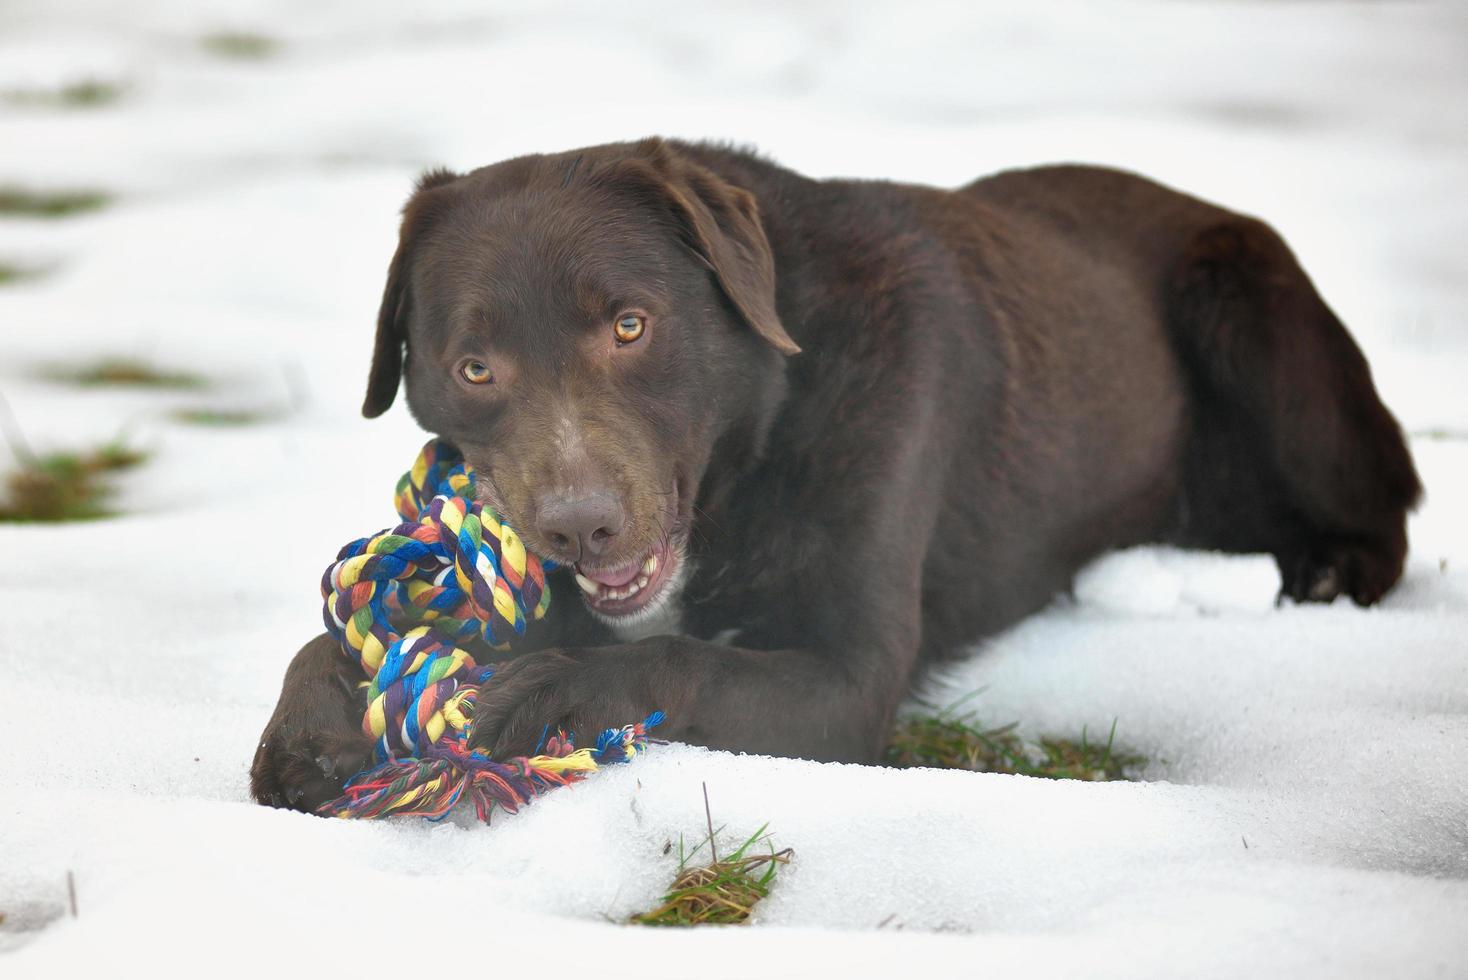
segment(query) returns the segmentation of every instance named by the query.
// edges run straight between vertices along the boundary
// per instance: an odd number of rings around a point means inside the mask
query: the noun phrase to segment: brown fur
[[[953,191],[878,182],[812,181],[742,151],[652,140],[507,161],[464,175],[429,173],[405,209],[400,247],[390,264],[365,412],[382,413],[404,376],[411,410],[425,427],[455,442],[488,479],[490,498],[539,552],[608,568],[661,544],[682,550],[689,571],[674,632],[623,642],[585,609],[567,572],[552,575],[553,615],[501,669],[476,715],[475,741],[495,754],[527,750],[548,723],[586,732],[665,709],[669,737],[734,750],[864,762],[877,760],[895,708],[929,666],[1046,604],[1086,561],[1111,548],[1148,542],[1275,554],[1287,597],[1374,603],[1397,581],[1405,552],[1405,515],[1421,491],[1398,426],[1376,395],[1364,358],[1270,227],[1124,173],[1080,166],[1004,173]],[[260,801],[309,809],[333,792],[364,748],[351,723],[360,708],[330,640],[320,636],[298,654],[251,772]],[[634,344],[614,344],[609,325],[628,307],[648,312],[648,335]],[[465,355],[492,366],[494,384],[466,387],[454,373]]]

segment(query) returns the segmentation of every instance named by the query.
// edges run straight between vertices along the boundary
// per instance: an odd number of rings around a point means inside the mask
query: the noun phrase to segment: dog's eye
[[[646,328],[646,318],[636,314],[626,314],[619,318],[614,327],[614,334],[618,344],[630,344],[641,338]]]
[[[467,360],[460,367],[460,374],[469,383],[477,385],[489,383],[494,379],[489,367],[479,360]]]

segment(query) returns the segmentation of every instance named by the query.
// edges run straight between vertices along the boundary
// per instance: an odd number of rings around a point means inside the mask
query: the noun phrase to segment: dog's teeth
[[[639,580],[629,584],[624,590],[625,596],[630,596],[636,594],[646,582],[640,579]]]
[[[644,574],[638,577],[635,583],[637,589],[639,590],[647,585],[649,580],[648,576]]]
[[[575,576],[576,581],[579,586],[588,596],[594,597],[600,592],[600,585],[584,576],[578,572]]]
[[[644,562],[642,568],[643,573],[650,577],[655,573],[658,567],[658,558],[656,554],[652,554]]]

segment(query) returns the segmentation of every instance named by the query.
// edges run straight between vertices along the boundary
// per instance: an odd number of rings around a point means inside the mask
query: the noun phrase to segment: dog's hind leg
[[[1194,389],[1193,431],[1185,465],[1176,540],[1180,544],[1229,550],[1266,550],[1274,555],[1282,573],[1282,594],[1303,601],[1329,601],[1344,593],[1363,606],[1379,600],[1400,578],[1406,551],[1405,517],[1422,490],[1399,425],[1378,396],[1362,352],[1318,294],[1282,239],[1262,221],[1230,216],[1193,236],[1167,287],[1167,316]]]

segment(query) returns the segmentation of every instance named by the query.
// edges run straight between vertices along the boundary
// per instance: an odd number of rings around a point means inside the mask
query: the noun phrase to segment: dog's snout
[[[603,491],[577,496],[551,496],[542,500],[538,508],[537,528],[544,540],[559,554],[555,556],[571,562],[599,555],[611,545],[613,539],[623,528],[625,521],[624,509],[617,494]]]

